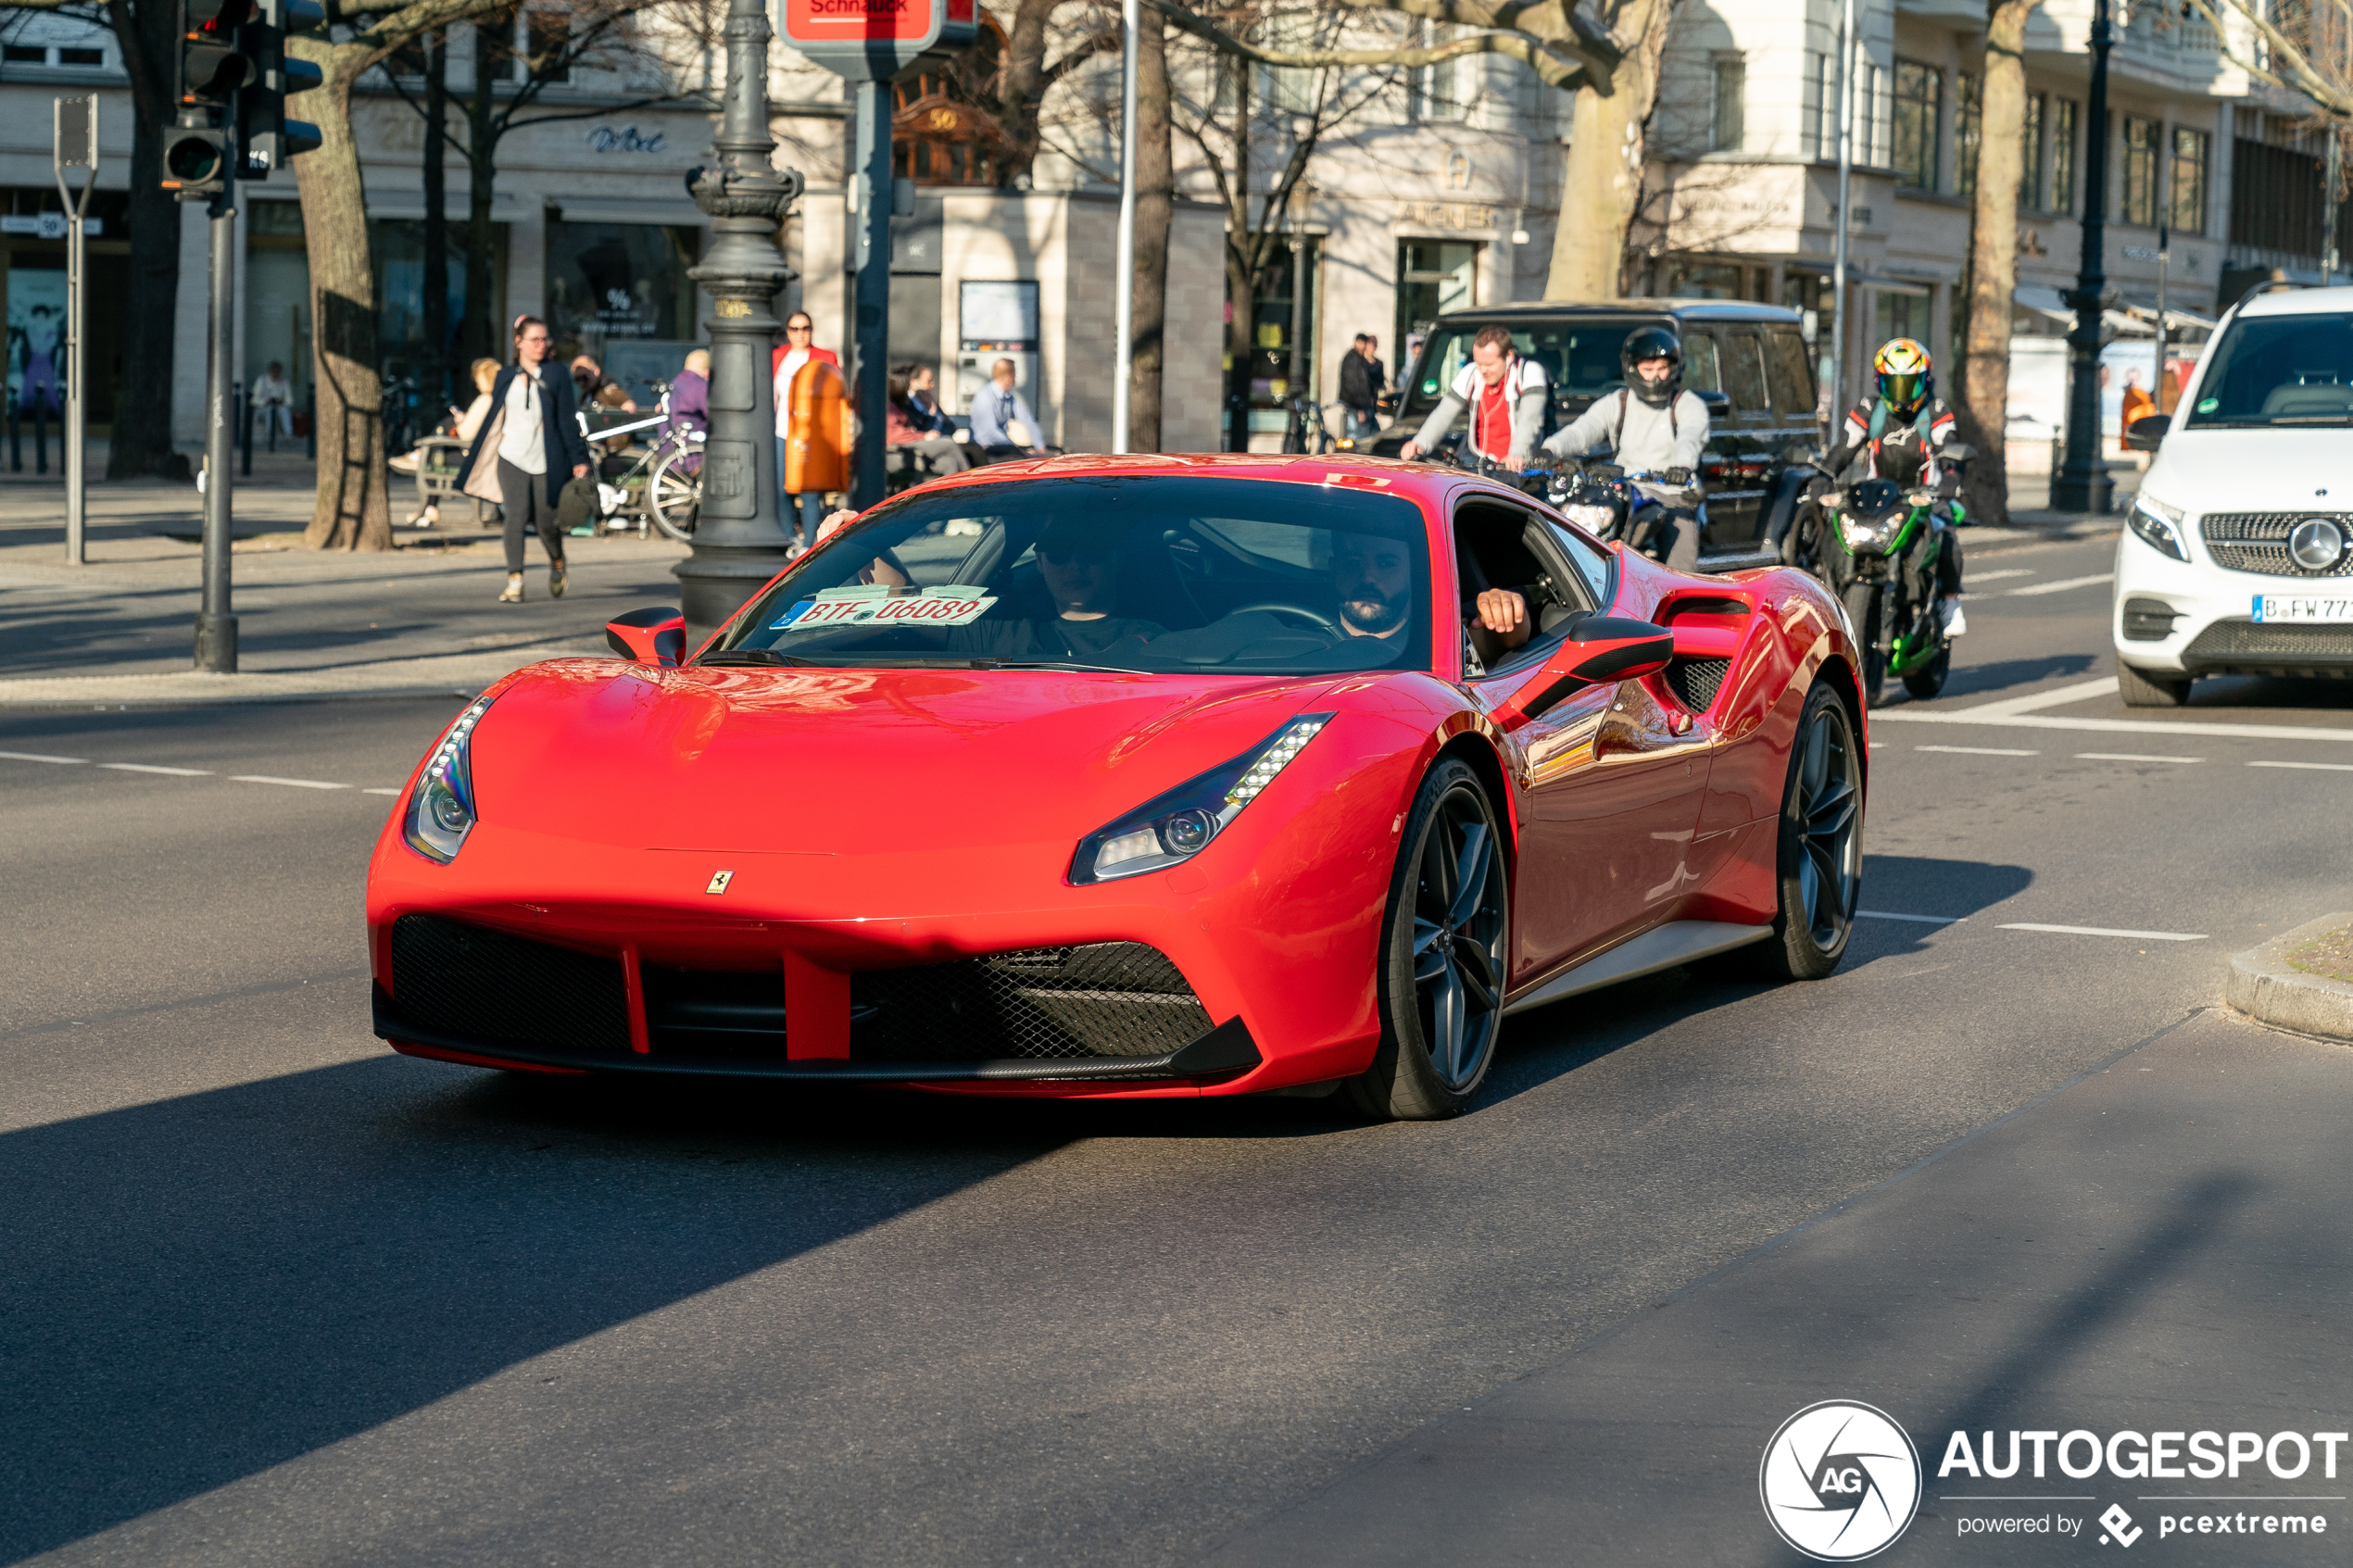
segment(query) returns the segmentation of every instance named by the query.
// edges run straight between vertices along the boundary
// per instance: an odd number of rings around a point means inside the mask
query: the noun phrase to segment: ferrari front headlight
[[[1283,770],[1335,715],[1326,713],[1299,716],[1254,748],[1176,787],[1082,839],[1074,856],[1068,880],[1084,884],[1146,873],[1181,864],[1208,846]]]
[[[471,746],[473,731],[494,699],[486,696],[470,706],[447,730],[424,769],[410,797],[405,829],[406,843],[422,856],[445,865],[455,859],[478,818],[471,773]]]

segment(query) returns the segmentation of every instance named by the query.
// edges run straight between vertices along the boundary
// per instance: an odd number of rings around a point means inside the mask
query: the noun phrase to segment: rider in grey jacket
[[[1699,545],[1697,467],[1710,431],[1707,407],[1696,395],[1680,388],[1681,353],[1680,339],[1668,327],[1653,325],[1631,332],[1620,352],[1627,387],[1598,398],[1583,415],[1544,443],[1544,451],[1556,457],[1578,457],[1605,446],[1613,449],[1615,464],[1629,473],[1683,471],[1692,476],[1682,486],[1646,482],[1640,487],[1668,508],[1672,537],[1666,542],[1666,562],[1676,571],[1696,570]]]

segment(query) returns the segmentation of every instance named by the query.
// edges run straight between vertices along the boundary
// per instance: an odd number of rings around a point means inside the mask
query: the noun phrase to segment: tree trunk
[[[1137,92],[1138,123],[1133,351],[1128,440],[1131,451],[1154,452],[1161,450],[1165,307],[1174,204],[1172,97],[1167,57],[1165,19],[1160,12],[1145,9],[1141,14],[1137,42]]]
[[[1233,158],[1225,248],[1228,320],[1225,395],[1232,421],[1227,449],[1238,452],[1248,451],[1248,398],[1251,359],[1253,353],[1257,246],[1250,224],[1249,199],[1251,175],[1250,106],[1251,70],[1245,64],[1231,62],[1235,76],[1235,97],[1232,125]]]
[[[478,20],[473,25],[473,85],[468,114],[469,229],[463,299],[465,357],[470,360],[478,358],[504,358],[492,318],[493,203],[496,149],[494,73],[503,56],[492,48],[487,35],[493,21]]]
[[[313,548],[390,550],[393,543],[388,507],[376,294],[360,167],[349,109],[352,83],[384,51],[371,46],[324,44],[302,51],[323,69],[324,85],[308,98],[322,137],[321,146],[295,161],[305,226],[313,324],[318,490],[306,544]]]
[[[451,339],[448,319],[448,270],[446,187],[447,30],[427,33],[422,41],[426,53],[426,69],[422,178],[424,200],[422,321],[424,346],[423,366],[419,378],[429,417],[437,424],[441,410],[453,397]]]
[[[1641,202],[1647,123],[1655,97],[1669,0],[1636,0],[1625,8],[1616,32],[1635,42],[1601,87],[1591,77],[1575,91],[1572,142],[1565,156],[1562,195],[1546,289],[1547,299],[1587,301],[1612,299],[1620,295],[1628,234]]]
[[[107,477],[111,480],[151,475],[183,481],[192,477],[188,459],[172,447],[174,356],[182,225],[181,205],[162,186],[162,140],[174,117],[170,96],[177,8],[171,0],[114,0],[107,9],[128,71],[135,111],[129,191],[131,286],[128,299],[100,308],[120,308],[123,333],[123,363],[111,420]]]
[[[1039,148],[1038,111],[1045,89],[1048,22],[1059,0],[1017,0],[1008,35],[996,109],[997,118],[1011,144],[1000,177],[1008,182],[1030,172]]]
[[[2017,207],[2023,179],[2025,103],[2022,50],[2026,20],[2036,0],[1988,0],[1988,31],[1984,60],[1982,123],[1996,132],[1982,137],[1973,207],[1963,361],[1954,385],[1956,411],[1962,435],[1977,452],[1969,466],[1965,502],[1976,521],[1997,526],[2007,521],[2006,457],[2007,397],[2018,229]]]

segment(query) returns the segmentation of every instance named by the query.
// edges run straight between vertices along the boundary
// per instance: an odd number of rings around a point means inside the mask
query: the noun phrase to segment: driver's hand
[[[1516,647],[1526,643],[1532,634],[1532,625],[1524,597],[1516,591],[1491,588],[1480,592],[1476,601],[1477,623],[1496,636],[1505,648]]]
[[[1400,449],[1400,458],[1405,460],[1413,460],[1420,455],[1422,449],[1416,440],[1408,439]]]
[[[821,520],[817,534],[817,542],[821,542],[837,529],[855,520],[859,514],[856,510],[845,508],[832,512]]]

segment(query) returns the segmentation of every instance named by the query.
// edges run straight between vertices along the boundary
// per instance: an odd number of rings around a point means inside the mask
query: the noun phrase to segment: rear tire
[[[1772,936],[1755,947],[1765,972],[1774,978],[1806,981],[1825,977],[1836,969],[1849,942],[1859,896],[1863,794],[1862,751],[1851,714],[1832,686],[1825,681],[1809,691],[1793,739],[1780,822],[1777,864],[1778,904]]]
[[[2178,708],[2185,705],[2195,678],[2144,671],[2127,663],[2120,656],[2116,662],[2120,696],[2125,706],[2138,708]]]
[[[1883,596],[1879,583],[1856,581],[1847,586],[1843,598],[1856,640],[1861,686],[1867,708],[1878,708],[1883,700],[1886,676],[1886,658],[1882,644],[1881,607]]]
[[[1433,1120],[1456,1116],[1467,1107],[1491,1065],[1500,1034],[1509,952],[1509,892],[1504,847],[1492,804],[1474,770],[1459,759],[1444,759],[1425,777],[1407,819],[1386,909],[1377,984],[1382,1035],[1370,1068],[1345,1085],[1349,1099],[1363,1113],[1383,1120]]]

